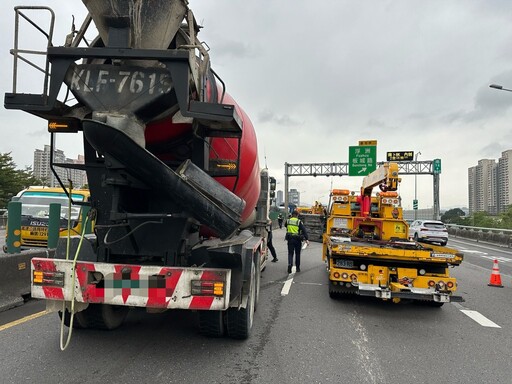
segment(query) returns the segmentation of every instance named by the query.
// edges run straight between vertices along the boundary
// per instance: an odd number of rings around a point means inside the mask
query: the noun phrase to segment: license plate
[[[351,260],[340,259],[336,259],[335,261],[335,265],[338,267],[352,268],[353,266],[353,261]]]
[[[46,236],[48,235],[48,231],[47,227],[39,227],[29,226],[27,227],[22,227],[22,230],[27,231],[29,232],[30,236],[36,236],[41,237]]]

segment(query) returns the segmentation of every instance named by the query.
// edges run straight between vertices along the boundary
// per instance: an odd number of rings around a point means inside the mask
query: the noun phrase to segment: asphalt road
[[[188,311],[174,311],[150,315],[141,310],[132,310],[122,328],[111,332],[73,330],[69,347],[64,352],[59,349],[60,326],[57,314],[42,314],[43,306],[41,302],[34,301],[10,311],[0,313],[0,365],[0,383],[274,383],[439,383],[512,383],[512,250],[452,240],[449,245],[465,250],[466,256],[461,266],[453,269],[453,273],[459,280],[459,293],[467,300],[463,303],[453,303],[437,308],[409,303],[396,304],[361,297],[339,300],[329,299],[325,266],[321,259],[321,243],[313,243],[303,252],[302,273],[287,275],[284,230],[276,230],[273,237],[280,262],[270,263],[262,275],[262,288],[251,339],[244,341],[205,338],[198,333],[196,314]],[[487,287],[494,259],[498,257],[503,288]]]

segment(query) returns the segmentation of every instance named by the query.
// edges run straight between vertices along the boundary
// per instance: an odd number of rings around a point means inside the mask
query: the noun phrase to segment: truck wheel
[[[253,262],[252,264],[251,269],[251,276],[249,284],[248,301],[246,308],[229,308],[226,313],[227,317],[227,331],[229,336],[235,339],[248,339],[253,323],[255,302],[256,300],[256,268]]]
[[[83,313],[83,311],[79,312],[74,313],[73,323],[73,329],[83,329],[88,328],[88,324],[87,323],[86,318]],[[69,328],[70,326],[71,318],[71,314],[70,312],[67,308],[64,313],[64,325]],[[62,320],[63,313],[62,311],[58,311],[59,318]]]
[[[205,336],[210,337],[221,337],[225,334],[224,316],[224,311],[199,311],[199,323],[200,333]]]
[[[129,312],[129,308],[130,307],[104,304],[91,304],[83,311],[78,313],[83,314],[89,329],[90,328],[109,330],[117,329],[123,322]]]

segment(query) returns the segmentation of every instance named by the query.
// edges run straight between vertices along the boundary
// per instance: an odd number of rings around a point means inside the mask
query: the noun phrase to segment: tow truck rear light
[[[429,280],[428,282],[428,286],[430,287],[434,287],[436,284],[437,283],[433,280]]]
[[[55,286],[64,287],[64,273],[55,271],[42,271],[35,270],[33,273],[33,284],[37,285],[46,286]]]
[[[451,281],[450,281],[446,283],[447,288],[451,289],[452,288],[454,287],[454,283]]]
[[[201,296],[224,296],[225,285],[224,281],[217,281],[195,280],[191,280],[191,291],[192,295]]]
[[[348,279],[349,275],[346,273],[344,273],[341,275],[343,279]]]

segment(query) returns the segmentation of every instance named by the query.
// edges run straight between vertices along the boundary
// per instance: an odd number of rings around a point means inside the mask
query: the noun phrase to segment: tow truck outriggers
[[[449,268],[459,265],[463,259],[463,254],[449,247],[434,245],[425,246],[409,239],[407,222],[403,218],[397,190],[400,182],[397,163],[386,163],[364,178],[359,196],[346,190],[334,189],[331,193],[326,229],[323,238],[323,259],[327,264],[329,279],[329,295],[333,298],[346,294],[355,294],[365,296],[372,296],[397,303],[404,299],[421,300],[430,305],[440,307],[446,302],[464,301],[462,297],[453,295],[457,288],[457,280],[449,275]],[[378,185],[381,191],[372,196],[372,189]]]

